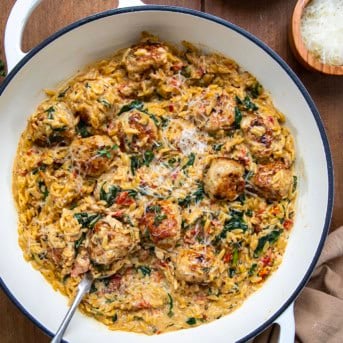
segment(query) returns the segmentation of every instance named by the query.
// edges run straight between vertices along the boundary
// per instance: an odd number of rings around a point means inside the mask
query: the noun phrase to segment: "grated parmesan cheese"
[[[310,51],[325,64],[334,65],[343,65],[343,0],[314,0],[305,8],[301,22],[301,34],[306,47]]]

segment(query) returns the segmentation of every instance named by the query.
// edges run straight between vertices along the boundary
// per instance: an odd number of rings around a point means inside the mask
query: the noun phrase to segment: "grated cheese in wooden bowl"
[[[322,63],[337,66],[343,65],[343,0],[312,0],[305,9],[301,21],[301,32],[304,43],[307,49],[313,53]]]

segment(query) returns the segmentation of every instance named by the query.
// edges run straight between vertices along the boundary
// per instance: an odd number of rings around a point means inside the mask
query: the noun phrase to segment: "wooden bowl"
[[[301,64],[310,70],[318,71],[325,74],[336,75],[343,75],[343,66],[336,66],[324,64],[307,49],[303,41],[300,28],[301,24],[301,18],[303,14],[304,10],[307,5],[311,0],[298,0],[293,13],[289,33],[289,39],[291,48],[294,54]]]

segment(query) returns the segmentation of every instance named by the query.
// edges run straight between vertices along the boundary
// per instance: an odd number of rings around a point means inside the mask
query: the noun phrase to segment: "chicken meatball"
[[[96,71],[90,71],[89,73],[83,76],[69,88],[66,91],[65,98],[73,112],[79,116],[82,120],[96,129],[98,129],[105,123],[107,118],[112,114],[117,111],[116,96],[110,80],[100,76]]]
[[[153,120],[145,113],[141,112],[137,110],[133,110],[123,113],[115,122],[113,131],[111,131],[110,136],[115,135],[119,138],[121,147],[124,151],[131,152],[139,152],[147,149],[151,149],[154,143],[158,138],[158,130]]]
[[[129,74],[141,73],[151,68],[157,69],[164,65],[168,62],[168,48],[160,43],[143,43],[138,45],[127,50],[127,51],[124,55],[122,62]]]
[[[204,190],[210,197],[218,199],[223,199],[233,201],[243,192],[245,187],[244,174],[244,169],[242,165],[235,161],[225,158],[216,158],[211,161],[209,169],[208,169],[204,178]]]
[[[75,139],[72,143],[70,147],[70,152],[74,165],[79,169],[85,174],[91,176],[98,176],[109,169],[111,167],[111,163],[116,153],[117,146],[113,144],[111,139],[106,136],[97,135],[86,138]]]
[[[236,104],[235,99],[231,97],[221,88],[217,86],[210,86],[202,91],[201,95],[196,95],[188,107],[188,111],[191,119],[194,121],[197,126],[207,132],[215,134],[219,131],[230,129],[235,119],[235,108]]]
[[[30,119],[28,126],[29,133],[35,143],[41,146],[50,146],[54,144],[61,143],[69,144],[75,135],[75,128],[76,120],[70,110],[65,103],[61,102],[48,101],[39,106],[35,114]]]
[[[141,223],[141,228],[143,232],[148,231],[150,238],[154,244],[161,248],[165,249],[169,249],[174,247],[176,243],[180,238],[181,226],[181,216],[179,211],[178,206],[172,203],[166,201],[152,204],[147,207],[146,212]]]
[[[264,160],[269,158],[274,152],[282,150],[285,142],[282,138],[280,126],[278,122],[275,118],[271,116],[267,117],[263,115],[255,116],[257,115],[250,115],[248,116],[244,116],[241,122],[241,127],[245,135],[245,139],[248,144],[253,155],[260,160]]]
[[[103,219],[99,220],[95,225],[93,230],[90,235],[89,239],[88,250],[91,260],[98,264],[110,264],[123,258],[135,250],[137,245],[139,242],[139,233],[138,229],[126,226],[119,221],[113,218],[109,215]]]
[[[213,247],[205,245],[198,244],[193,246],[184,248],[180,248],[177,252],[175,263],[175,271],[177,279],[192,283],[208,283],[214,280],[219,274],[221,270],[221,266],[222,262],[216,259]]]
[[[259,165],[257,171],[252,178],[251,181],[254,186],[260,195],[267,199],[272,200],[280,200],[287,197],[289,191],[293,181],[293,178],[291,170],[285,167],[285,165],[281,162],[274,162],[264,165]]]

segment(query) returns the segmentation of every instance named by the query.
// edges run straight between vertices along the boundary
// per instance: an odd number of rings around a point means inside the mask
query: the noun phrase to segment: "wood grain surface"
[[[288,26],[296,0],[232,0],[228,1],[222,0],[161,0],[145,1],[150,4],[159,4],[176,5],[204,11],[226,19],[242,27],[258,37],[272,48],[287,62],[300,78],[305,85],[315,102],[321,114],[329,139],[335,167],[335,202],[331,230],[343,224],[343,77],[327,76],[304,69],[296,60],[290,50],[287,38]],[[97,12],[116,7],[116,1],[104,0],[43,0],[41,4],[33,13],[25,30],[22,47],[26,51],[33,47],[57,30],[76,20]],[[49,342],[49,338],[16,308],[1,290],[0,295],[0,343],[44,343]],[[9,12],[13,5],[15,0],[0,0],[0,58],[4,61],[3,42],[4,28]],[[18,276],[18,280],[25,288],[25,281]]]

